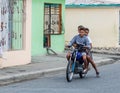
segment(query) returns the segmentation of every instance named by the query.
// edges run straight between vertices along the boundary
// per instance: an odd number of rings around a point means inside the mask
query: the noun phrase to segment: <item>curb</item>
[[[102,51],[98,51],[92,50],[92,53],[104,54],[113,55],[118,55],[119,57],[120,53],[116,52],[112,52]]]
[[[28,80],[35,79],[39,77],[42,77],[48,74],[52,74],[56,72],[62,71],[66,69],[66,67],[62,67],[58,68],[44,70],[36,71],[29,72],[26,72],[18,74],[6,76],[0,77],[0,86],[9,84],[18,82]]]
[[[43,70],[28,72],[26,72],[18,74],[6,76],[0,77],[0,86],[9,84],[23,81],[34,79],[41,77],[42,77],[46,76],[45,75],[58,73],[58,72],[67,70],[66,69],[66,67],[61,67],[57,68]],[[101,66],[109,64],[115,63],[116,61],[112,59],[104,59],[106,60],[101,60],[96,63],[97,66]]]
[[[112,64],[116,62],[114,59],[106,59],[98,61],[98,63],[96,63],[96,66],[99,66],[97,67],[105,65]]]

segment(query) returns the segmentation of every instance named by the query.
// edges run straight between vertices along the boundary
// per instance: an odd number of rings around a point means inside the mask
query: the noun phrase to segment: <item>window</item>
[[[3,50],[19,50],[23,49],[23,35],[24,33],[23,34],[25,19],[24,19],[25,17],[25,9],[24,5],[25,1],[24,3],[25,0],[1,0],[0,3],[0,46],[1,46]]]
[[[47,34],[61,34],[62,27],[61,22],[62,24],[61,19],[61,4],[45,4],[44,11],[44,16],[45,14],[44,21],[44,33]]]

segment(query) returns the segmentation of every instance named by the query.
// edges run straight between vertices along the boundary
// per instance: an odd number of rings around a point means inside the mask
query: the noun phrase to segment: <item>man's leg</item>
[[[85,70],[84,68],[84,73],[87,73],[88,69],[88,67],[87,56],[85,55],[81,56],[83,57],[84,64]]]
[[[90,62],[95,70],[96,71],[96,75],[99,75],[99,71],[97,69],[96,65],[93,60],[92,60],[90,56],[87,56],[88,63],[89,62]]]
[[[69,61],[71,54],[71,52],[68,52],[66,56],[67,60]]]

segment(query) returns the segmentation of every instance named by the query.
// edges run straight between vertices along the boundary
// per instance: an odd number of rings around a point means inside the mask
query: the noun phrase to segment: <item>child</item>
[[[87,28],[85,28],[85,34],[89,41],[91,48],[92,50],[92,42],[89,36],[88,37],[89,31],[89,29]]]
[[[93,61],[92,52],[91,54],[92,45],[92,41],[88,35],[89,33],[89,29],[87,28],[85,28],[85,36],[88,38],[89,42],[89,43],[91,47],[87,52],[91,60],[92,59]],[[99,76],[99,72],[95,74],[97,74],[97,76]],[[87,65],[88,67],[89,65],[89,60]],[[92,64],[96,64],[94,62],[94,60]],[[95,68],[94,65],[93,67]]]

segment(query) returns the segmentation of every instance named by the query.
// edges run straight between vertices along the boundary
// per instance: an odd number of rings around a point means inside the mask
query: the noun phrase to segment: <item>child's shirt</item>
[[[89,36],[85,36],[88,38],[90,45],[92,42],[92,41],[90,37]]]

